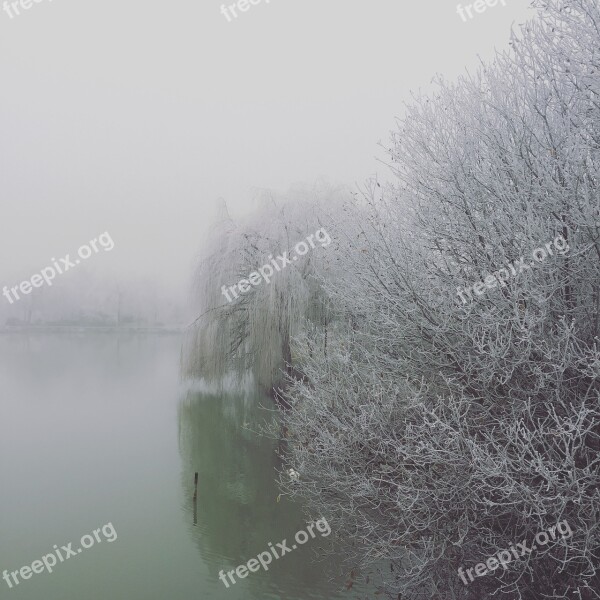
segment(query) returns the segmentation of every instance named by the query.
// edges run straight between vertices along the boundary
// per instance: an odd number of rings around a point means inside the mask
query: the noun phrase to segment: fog
[[[462,22],[452,1],[434,0],[426,2],[315,0],[262,2],[228,22],[217,1],[143,2],[44,0],[11,19],[4,10],[0,15],[0,158],[1,162],[0,277],[2,285],[15,286],[49,264],[51,258],[66,255],[107,230],[116,244],[111,252],[96,254],[72,273],[62,275],[46,293],[65,291],[69,276],[73,287],[86,286],[85,277],[97,272],[100,282],[125,282],[134,289],[149,281],[174,302],[184,301],[194,257],[207,234],[218,197],[224,197],[233,215],[249,210],[258,189],[285,190],[298,181],[310,184],[319,178],[350,187],[376,173],[384,179],[388,174],[378,142],[385,141],[412,90],[428,87],[437,72],[450,79],[506,46],[508,28],[531,14],[523,1],[489,9],[471,22]],[[3,311],[10,308],[2,298]]]

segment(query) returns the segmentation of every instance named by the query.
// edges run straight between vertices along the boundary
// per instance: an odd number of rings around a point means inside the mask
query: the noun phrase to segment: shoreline
[[[13,325],[0,327],[0,334],[23,333],[127,333],[169,334],[182,334],[185,329],[185,325],[177,326],[132,326],[128,327],[120,326],[97,326],[57,325]]]

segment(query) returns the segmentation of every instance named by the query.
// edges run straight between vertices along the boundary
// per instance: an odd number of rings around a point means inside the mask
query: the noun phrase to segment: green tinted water
[[[184,389],[178,379],[180,336],[93,334],[70,335],[29,334],[0,335],[0,571],[14,571],[71,542],[76,549],[82,536],[111,522],[119,537],[111,543],[105,539],[55,567],[53,573],[39,573],[11,588],[0,578],[0,598],[19,600],[126,600],[248,599],[321,599],[366,597],[357,587],[341,592],[343,580],[328,581],[335,564],[315,562],[315,551],[329,541],[318,536],[270,565],[269,571],[260,570],[226,589],[218,577],[219,570],[232,570],[286,537],[289,547],[296,532],[307,527],[301,506],[279,496],[275,482],[276,442],[252,433],[270,415],[258,405],[273,406],[268,398],[258,396],[214,395]],[[198,499],[193,501],[194,473],[199,472]]]

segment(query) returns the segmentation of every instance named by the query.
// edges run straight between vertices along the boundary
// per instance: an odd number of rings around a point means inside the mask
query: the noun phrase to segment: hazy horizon
[[[297,183],[310,185],[319,178],[351,187],[372,175],[387,176],[379,141],[386,140],[412,90],[428,86],[436,72],[450,78],[477,66],[477,55],[490,58],[495,48],[507,48],[510,27],[531,13],[524,2],[499,6],[464,23],[451,2],[399,4],[391,0],[382,0],[375,11],[370,3],[274,1],[258,5],[229,23],[220,12],[221,2],[182,2],[166,10],[163,2],[80,4],[71,0],[42,1],[12,20],[4,10],[0,14],[0,70],[5,85],[0,100],[3,218],[0,223],[1,285],[15,285],[46,266],[50,258],[64,255],[107,230],[114,237],[115,250],[92,259],[77,269],[99,269],[113,278],[149,278],[179,298],[185,297],[196,253],[209,230],[217,197],[224,197],[233,216],[248,210],[257,189],[271,188],[282,191]]]

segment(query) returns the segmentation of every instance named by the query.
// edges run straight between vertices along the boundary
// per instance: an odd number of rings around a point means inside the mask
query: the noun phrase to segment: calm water
[[[251,432],[269,416],[258,404],[272,406],[267,398],[214,395],[184,390],[178,376],[180,336],[96,334],[27,334],[0,335],[0,571],[15,571],[70,542],[78,549],[80,537],[111,522],[119,537],[112,543],[103,540],[47,573],[37,574],[12,589],[0,578],[0,598],[19,600],[130,600],[249,599],[299,599],[364,598],[368,593],[356,585],[349,591],[343,590],[343,578],[331,583],[328,572],[337,565],[317,563],[314,552],[329,539],[318,536],[296,550],[226,589],[218,578],[219,570],[231,570],[286,537],[290,544],[295,533],[306,526],[301,507],[279,496],[274,479],[278,462],[272,441]],[[193,500],[193,477],[199,471],[199,490],[196,511]]]

